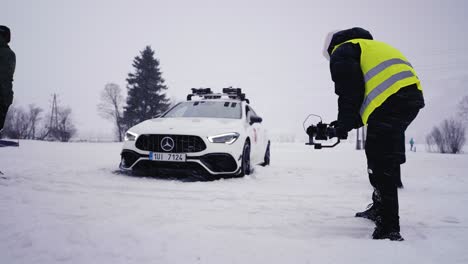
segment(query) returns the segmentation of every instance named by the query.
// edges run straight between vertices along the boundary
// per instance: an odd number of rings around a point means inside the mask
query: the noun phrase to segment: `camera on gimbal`
[[[330,126],[330,124],[323,123],[322,120],[320,122],[315,125],[310,125],[305,131],[309,137],[309,142],[305,144],[308,145],[313,145],[315,149],[330,148],[334,147],[340,143],[340,139],[337,135],[336,128],[332,126]],[[335,138],[336,136],[337,140],[334,144],[330,145],[323,145],[320,143],[314,142],[314,140],[321,140],[325,141],[329,139]],[[316,116],[320,118],[321,119],[321,117],[313,114],[308,116],[304,122],[304,127],[306,122],[310,116]]]

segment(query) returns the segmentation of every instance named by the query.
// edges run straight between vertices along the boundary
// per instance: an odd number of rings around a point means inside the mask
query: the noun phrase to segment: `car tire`
[[[250,154],[250,145],[249,141],[246,141],[243,148],[242,158],[241,171],[240,176],[250,175],[251,171]]]
[[[264,161],[262,164],[262,166],[266,166],[270,165],[270,142],[268,142],[267,147],[265,152]]]

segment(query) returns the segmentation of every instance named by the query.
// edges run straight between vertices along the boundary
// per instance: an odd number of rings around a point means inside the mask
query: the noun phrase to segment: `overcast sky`
[[[132,71],[131,62],[147,44],[155,50],[171,97],[183,99],[191,87],[211,87],[218,89],[228,86],[243,87],[256,111],[264,117],[265,123],[274,133],[283,132],[301,134],[302,122],[309,113],[321,114],[328,122],[337,118],[337,100],[329,74],[328,63],[322,56],[323,39],[328,31],[358,26],[368,29],[376,39],[389,43],[401,50],[414,66],[422,82],[427,105],[408,131],[407,136],[423,139],[430,128],[447,117],[453,116],[461,97],[468,94],[467,9],[468,1],[402,1],[356,1],[339,0],[331,1],[256,1],[252,0],[210,1],[118,1],[8,0],[1,2],[0,23],[9,26],[13,32],[11,46],[17,55],[17,65],[14,84],[15,102],[18,106],[33,103],[48,109],[52,93],[58,93],[60,105],[71,106],[81,137],[112,135],[112,124],[98,116],[96,109],[100,92],[106,83],[115,82],[125,91],[127,73]]]

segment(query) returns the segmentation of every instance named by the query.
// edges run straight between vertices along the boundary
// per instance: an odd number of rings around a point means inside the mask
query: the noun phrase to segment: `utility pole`
[[[356,150],[360,150],[361,149],[360,134],[359,132],[360,128],[357,128],[356,131]]]
[[[364,125],[362,128],[362,147],[364,150],[366,142],[367,127]]]
[[[51,137],[55,139],[57,137],[58,129],[58,113],[57,100],[57,96],[54,92],[53,97],[53,99],[51,113],[49,124],[49,126],[46,137],[49,138]]]
[[[366,140],[366,130],[367,130],[366,126],[362,126],[364,127],[356,129],[356,150],[360,150],[365,148]],[[361,128],[362,129],[361,134],[360,132]]]

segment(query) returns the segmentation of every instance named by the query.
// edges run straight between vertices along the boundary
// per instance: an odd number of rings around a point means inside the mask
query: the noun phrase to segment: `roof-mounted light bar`
[[[223,88],[222,91],[224,94],[231,94],[240,95],[242,92],[241,88],[235,88],[229,87],[227,88]]]
[[[207,94],[212,94],[212,92],[211,88],[192,88],[191,91],[192,89],[192,94],[202,95]]]
[[[192,100],[192,96],[197,96],[202,98],[205,99],[221,99],[222,97],[226,97],[230,99],[245,101],[248,103],[250,103],[248,99],[246,97],[241,88],[237,88],[229,87],[228,88],[224,88],[222,89],[222,93],[213,93],[211,89],[212,88],[192,88],[192,93],[187,96],[188,101]]]
[[[234,99],[238,99],[244,101],[245,101],[248,103],[250,103],[248,99],[247,99],[245,94],[243,93],[241,88],[234,88],[231,86],[232,87],[224,88],[222,89],[223,93],[229,95],[229,98]]]
[[[187,96],[187,100],[190,101],[192,98],[192,96],[201,96],[205,95],[212,94],[212,92],[211,88],[191,88],[192,92],[192,94],[190,94]]]

